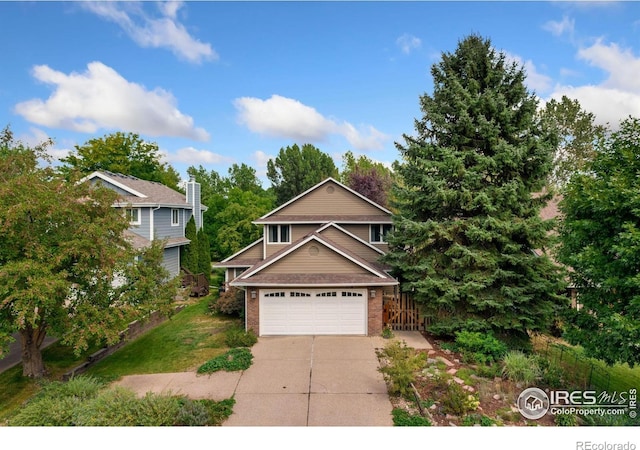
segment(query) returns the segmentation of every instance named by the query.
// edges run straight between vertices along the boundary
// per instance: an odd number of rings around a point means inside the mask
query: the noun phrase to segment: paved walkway
[[[232,416],[225,422],[224,426],[392,426],[391,406],[382,374],[378,371],[379,363],[374,349],[384,347],[386,341],[379,337],[305,336],[263,337],[252,347],[253,365],[244,372],[218,372],[208,375],[197,375],[193,372],[126,376],[115,383],[129,388],[141,395],[149,392],[185,395],[193,399],[208,398],[219,401],[234,396],[236,401]],[[419,333],[400,334],[409,346],[429,344]]]

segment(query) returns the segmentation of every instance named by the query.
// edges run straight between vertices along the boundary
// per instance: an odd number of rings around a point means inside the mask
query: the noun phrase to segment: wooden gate
[[[425,328],[425,320],[421,315],[418,307],[408,292],[404,292],[393,296],[384,296],[383,301],[383,322],[384,326],[389,325],[393,330],[404,331],[423,331]]]

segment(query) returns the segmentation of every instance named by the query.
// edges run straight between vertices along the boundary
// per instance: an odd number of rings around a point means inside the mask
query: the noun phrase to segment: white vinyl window
[[[130,225],[140,225],[141,223],[141,219],[140,208],[125,208],[125,215],[129,221]]]
[[[268,225],[268,243],[290,243],[290,225]]]
[[[388,233],[392,230],[392,224],[371,224],[370,227],[370,243],[386,243],[386,237]]]
[[[179,209],[175,209],[175,208],[171,210],[171,225],[174,226],[178,226],[179,224]]]

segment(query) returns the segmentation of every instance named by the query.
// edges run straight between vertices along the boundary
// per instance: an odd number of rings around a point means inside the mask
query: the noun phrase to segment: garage
[[[367,298],[365,289],[295,289],[272,289],[260,291],[260,335],[367,335]]]

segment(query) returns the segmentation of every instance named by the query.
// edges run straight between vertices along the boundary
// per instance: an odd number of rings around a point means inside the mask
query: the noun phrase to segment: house
[[[380,258],[389,249],[384,237],[392,228],[391,212],[332,178],[328,178],[253,222],[264,227],[263,237],[216,265],[225,269],[225,286],[237,287],[245,292],[245,326],[259,335],[375,335],[382,332],[383,293],[393,291],[399,282],[387,273],[388,268],[380,263]]]
[[[130,221],[130,227],[125,233],[135,248],[142,248],[150,245],[152,240],[159,239],[165,240],[163,264],[172,278],[180,273],[180,248],[191,242],[185,236],[185,226],[193,215],[197,230],[201,228],[203,221],[202,214],[208,208],[200,203],[200,185],[192,179],[186,183],[186,195],[157,182],[142,180],[133,176],[125,175],[104,171],[96,171],[82,179],[93,184],[99,184],[117,192],[121,196],[113,206],[121,209]]]

